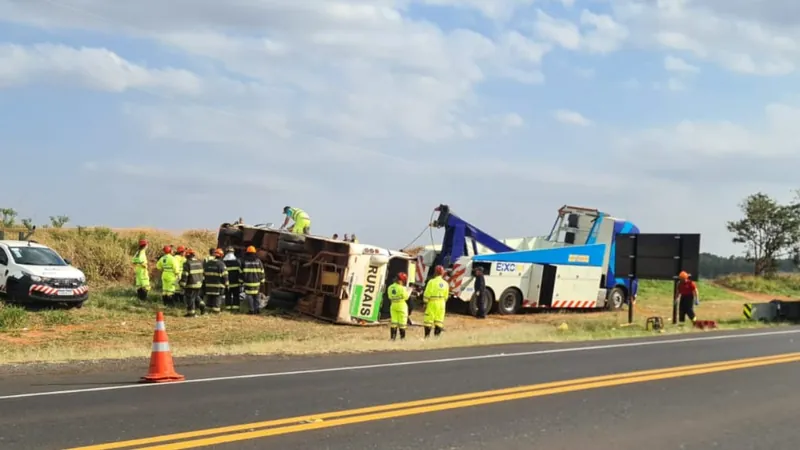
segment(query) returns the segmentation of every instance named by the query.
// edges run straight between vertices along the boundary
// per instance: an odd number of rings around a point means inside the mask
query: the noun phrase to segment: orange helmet
[[[443,266],[441,265],[437,265],[435,268],[435,275],[440,276],[444,275],[445,274],[445,270]]]
[[[679,274],[679,279],[683,280],[687,280],[688,279],[690,275],[685,271],[681,271]]]
[[[214,255],[218,257],[223,257],[224,255],[224,253],[222,249],[218,248],[214,250]]]
[[[138,243],[139,246],[142,247],[146,246],[148,245],[148,241],[145,239],[140,239]]]
[[[404,272],[402,272],[397,275],[398,280],[405,282],[407,281],[408,277],[406,273]]]
[[[185,255],[187,256],[191,256],[195,255],[195,251],[191,248],[189,248],[185,250]]]
[[[172,252],[172,247],[168,245],[167,245],[163,247],[163,251],[168,254]]]
[[[256,253],[256,249],[255,247],[251,245],[252,246],[248,246],[246,250],[246,253],[250,254],[254,254]]]
[[[176,252],[180,254],[185,252],[186,250],[186,248],[182,245],[178,245]]]

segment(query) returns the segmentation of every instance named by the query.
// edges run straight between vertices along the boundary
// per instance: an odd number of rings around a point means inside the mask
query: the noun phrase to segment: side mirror
[[[64,260],[67,265],[71,265],[72,263],[72,261],[70,259],[66,258]]]

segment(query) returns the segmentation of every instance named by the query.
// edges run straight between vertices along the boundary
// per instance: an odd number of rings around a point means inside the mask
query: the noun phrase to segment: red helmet
[[[440,276],[445,274],[445,270],[443,266],[441,265],[437,265],[435,268],[435,272],[434,270],[435,275]]]
[[[141,247],[147,246],[148,245],[148,241],[145,239],[141,239],[140,241],[139,239],[138,245]]]
[[[407,281],[408,277],[406,273],[402,272],[397,275],[398,280],[405,282]]]
[[[189,248],[185,250],[185,252],[186,256],[190,256],[195,255],[195,251],[191,248]]]
[[[172,247],[168,245],[167,245],[163,247],[163,248],[164,253],[168,253],[168,254],[172,252]]]
[[[186,248],[182,245],[178,246],[176,251],[180,254],[181,253],[185,252]]]
[[[222,249],[218,248],[214,250],[214,255],[218,257],[223,257],[224,255],[224,253]]]

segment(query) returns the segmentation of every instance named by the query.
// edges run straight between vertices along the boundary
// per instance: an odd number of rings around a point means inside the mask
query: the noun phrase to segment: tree
[[[61,228],[68,223],[70,219],[68,216],[60,215],[58,216],[51,216],[49,217],[51,225],[54,228]]]
[[[35,227],[35,226],[32,219],[30,218],[26,218],[21,220],[21,222],[28,232],[29,231],[33,231]]]
[[[16,224],[16,218],[18,214],[13,208],[0,208],[0,216],[2,216],[2,226],[5,228],[13,228]]]
[[[739,205],[745,217],[737,221],[728,221],[727,226],[728,231],[734,234],[733,242],[746,244],[746,258],[754,263],[754,275],[774,275],[778,268],[778,260],[794,254],[800,240],[800,204],[795,203],[787,205],[782,205],[764,193],[760,192],[749,196]]]

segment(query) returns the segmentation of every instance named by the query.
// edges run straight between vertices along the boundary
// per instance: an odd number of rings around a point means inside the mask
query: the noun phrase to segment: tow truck
[[[487,295],[484,300],[486,311],[509,315],[528,308],[589,310],[600,309],[620,309],[637,295],[638,280],[615,276],[614,262],[617,236],[622,233],[639,233],[638,227],[629,221],[613,217],[596,209],[565,205],[560,208],[553,227],[547,236],[508,240],[497,239],[453,213],[448,205],[441,205],[435,209],[439,217],[430,225],[445,230],[441,248],[418,255],[417,263],[417,282],[423,282],[432,276],[432,268],[439,264],[446,268],[451,291],[450,306],[466,306],[472,315],[477,311],[477,305],[474,293],[474,268],[481,267],[485,275]]]

